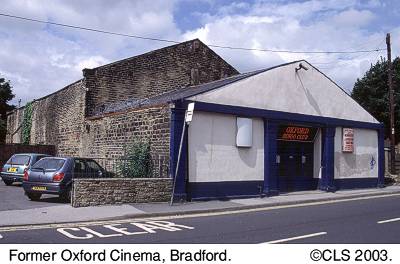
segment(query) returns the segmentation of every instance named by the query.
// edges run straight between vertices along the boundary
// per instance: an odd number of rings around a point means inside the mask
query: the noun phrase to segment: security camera
[[[295,70],[296,72],[300,70],[301,69],[303,69],[307,71],[308,69],[308,67],[304,66],[301,62],[297,68],[295,68]]]

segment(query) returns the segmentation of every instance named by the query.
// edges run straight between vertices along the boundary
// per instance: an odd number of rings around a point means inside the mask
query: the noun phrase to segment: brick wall
[[[116,62],[90,70],[84,70],[85,81],[85,85],[88,89],[87,98],[87,116],[91,116],[100,110],[107,104],[129,99],[143,99],[193,84],[207,82],[219,79],[223,77],[234,75],[238,73],[234,68],[227,63],[208,47],[198,40],[194,40],[153,51],[139,56]]]
[[[143,178],[127,179],[128,178],[118,179],[113,179],[76,179],[73,186],[72,199],[71,203],[73,207],[80,207],[102,205],[112,204],[133,203],[162,202],[170,201],[172,189],[172,179]]]

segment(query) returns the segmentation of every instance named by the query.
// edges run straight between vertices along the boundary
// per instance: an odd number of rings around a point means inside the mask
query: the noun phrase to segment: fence
[[[385,169],[386,173],[390,171],[390,169],[392,162],[390,153],[390,149],[389,148],[385,148]],[[400,156],[399,149],[397,148],[395,148],[395,152],[396,152],[394,163],[395,162],[396,173],[399,174],[400,174]]]
[[[131,178],[135,177],[130,172],[136,168],[132,168],[139,162],[133,159],[119,158],[108,158],[90,157],[98,162],[108,173],[108,177],[119,178],[126,177]],[[139,177],[146,178],[169,178],[169,157],[161,156],[152,159],[148,167],[148,171],[143,171]]]

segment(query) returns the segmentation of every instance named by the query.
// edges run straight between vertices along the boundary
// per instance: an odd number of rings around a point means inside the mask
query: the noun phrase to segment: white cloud
[[[37,23],[29,23],[8,18],[0,17],[0,35],[1,39],[0,60],[0,74],[11,80],[16,94],[15,103],[21,98],[23,103],[55,91],[81,78],[82,74],[81,69],[87,67],[96,67],[103,64],[142,53],[166,45],[160,43],[107,35],[91,32],[45,25]],[[174,1],[154,0],[149,5],[149,1],[135,1],[125,0],[113,1],[112,6],[109,1],[99,0],[93,5],[93,1],[31,0],[23,0],[19,1],[7,0],[2,2],[1,12],[22,16],[93,28],[97,28],[109,31],[153,37],[179,39],[181,34],[174,21],[173,13]]]
[[[231,14],[224,11],[214,16],[208,16],[208,22],[202,27],[185,33],[184,38],[189,39],[198,37],[205,42],[214,44],[263,49],[306,51],[335,51],[363,49],[375,49],[379,46],[384,48],[384,32],[370,32],[368,28],[372,22],[376,21],[376,17],[370,10],[358,9],[360,5],[355,1],[319,1],[313,0],[304,2],[294,3],[268,2],[260,1],[249,8],[246,13],[238,14]],[[331,77],[347,90],[351,90],[356,79],[362,75],[370,64],[375,62],[384,52],[377,52],[361,54],[310,54],[272,53],[257,51],[250,53],[218,49],[217,52],[242,71],[248,71],[267,67],[286,62],[301,59],[306,59]]]
[[[81,71],[85,68],[89,68],[89,69],[97,67],[108,63],[108,60],[101,56],[91,56],[91,57],[84,59],[78,62],[78,63],[75,67],[76,70]]]
[[[183,1],[187,4],[192,0],[175,0],[171,1],[159,0],[147,1],[115,0],[112,4],[107,0],[98,0],[95,5],[91,0],[23,0],[19,1],[3,0],[1,10],[5,13],[123,33],[176,40],[186,40],[198,37],[206,43],[230,46],[287,50],[346,50],[384,47],[385,32],[375,25],[381,20],[370,8],[382,7],[386,3],[376,0],[367,1],[351,0],[314,0],[294,2],[257,0],[252,3],[240,0],[221,6],[220,1],[212,0],[200,0],[216,12],[205,12],[197,14],[202,24],[198,28],[185,32],[180,31],[175,12],[175,7]],[[0,74],[11,80],[16,94],[15,104],[20,97],[25,102],[53,92],[82,77],[82,68],[91,68],[165,46],[165,43],[147,41],[26,22],[0,17]],[[306,59],[326,73],[346,89],[350,91],[356,78],[361,76],[371,63],[375,62],[385,52],[365,54],[343,55],[321,54],[298,54],[238,51],[214,48],[216,52],[242,72],[258,69],[297,59]],[[400,50],[400,27],[391,30],[393,37],[393,52]],[[177,15],[187,15],[183,12]]]

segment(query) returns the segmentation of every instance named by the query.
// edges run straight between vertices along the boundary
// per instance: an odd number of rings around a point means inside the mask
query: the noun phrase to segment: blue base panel
[[[218,199],[223,200],[235,198],[240,198],[263,197],[267,194],[262,193],[263,187],[263,181],[226,181],[222,182],[208,182],[188,183],[188,187],[187,200],[213,200]],[[346,189],[377,188],[378,186],[378,178],[349,178],[347,179],[334,179],[335,190]],[[292,182],[288,183],[291,188],[289,188],[282,182],[280,182],[281,187],[279,193],[311,190],[318,190],[318,183],[319,179],[314,179],[312,180],[308,180]]]
[[[188,183],[188,196],[189,200],[199,200],[218,199],[241,198],[262,196],[263,185],[263,181],[225,181],[223,182],[206,182]]]

